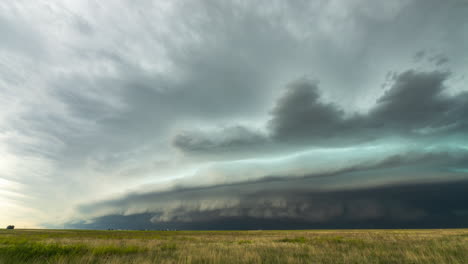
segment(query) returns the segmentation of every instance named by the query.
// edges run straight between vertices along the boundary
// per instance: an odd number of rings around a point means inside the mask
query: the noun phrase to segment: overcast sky
[[[20,227],[141,228],[233,229],[240,228],[388,227],[466,226],[468,222],[468,128],[468,2],[464,0],[420,0],[206,1],[109,1],[85,0],[47,1],[20,0],[0,2],[0,225],[14,224]]]

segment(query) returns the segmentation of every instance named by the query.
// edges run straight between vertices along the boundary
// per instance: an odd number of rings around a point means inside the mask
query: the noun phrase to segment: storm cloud
[[[465,191],[468,186],[466,181],[456,182],[443,182],[394,185],[343,190],[327,190],[300,188],[301,184],[311,185],[307,180],[302,179],[294,182],[282,183],[281,189],[273,182],[251,183],[247,185],[217,186],[212,188],[180,190],[172,192],[152,195],[133,196],[128,199],[151,199],[155,201],[165,201],[166,205],[159,210],[125,214],[113,213],[91,219],[91,221],[68,223],[68,227],[81,228],[101,228],[164,229],[278,229],[325,228],[401,228],[464,227],[468,216],[465,205],[467,201]],[[243,190],[240,194],[238,187]]]
[[[158,228],[172,225],[187,228],[282,228],[277,223],[284,223],[283,228],[393,226],[458,226],[466,209],[459,204],[466,199],[454,182],[465,187],[468,121],[467,44],[468,5],[462,0],[332,1],[319,0],[309,1],[134,1],[120,0],[109,3],[67,0],[62,2],[8,1],[0,4],[0,205],[0,223],[27,227],[60,226],[74,222],[76,227],[101,228],[125,226]],[[413,203],[408,192],[391,204],[389,197],[404,189],[420,198],[430,190],[427,205],[421,200]],[[440,210],[429,206],[440,202],[448,209]],[[441,194],[431,193],[440,185]],[[407,219],[399,220],[398,215],[408,215]]]
[[[419,72],[415,70],[408,70],[399,74],[393,73],[391,78],[392,84],[366,113],[347,113],[336,104],[323,102],[321,95],[318,82],[305,79],[301,79],[290,84],[284,93],[276,102],[270,113],[271,117],[266,123],[267,130],[263,137],[250,131],[248,127],[239,126],[214,133],[191,133],[186,131],[175,136],[174,146],[186,152],[195,152],[219,151],[227,146],[231,147],[225,151],[234,151],[238,148],[269,144],[307,144],[313,146],[344,146],[371,141],[382,140],[388,137],[401,137],[416,140],[427,138],[455,136],[465,136],[468,122],[468,92],[459,92],[451,95],[447,93],[445,82],[449,79],[450,73],[437,71],[427,72]],[[219,137],[220,132],[226,136],[225,140]]]
[[[134,217],[145,218],[149,221],[140,228],[163,229],[167,228],[212,229],[325,228],[341,228],[376,227],[380,228],[425,227],[461,227],[468,216],[465,208],[467,183],[463,176],[468,160],[467,153],[452,152],[450,153],[430,153],[420,156],[410,153],[390,157],[377,163],[352,166],[328,173],[312,174],[299,177],[273,176],[261,179],[235,183],[193,187],[189,185],[180,185],[170,190],[144,193],[134,193],[122,198],[84,205],[79,208],[81,215],[96,215],[89,221],[67,223],[70,227],[91,228],[101,228],[121,226],[135,228]],[[396,173],[402,177],[390,183],[382,183],[382,179]],[[416,177],[415,172],[422,174]]]

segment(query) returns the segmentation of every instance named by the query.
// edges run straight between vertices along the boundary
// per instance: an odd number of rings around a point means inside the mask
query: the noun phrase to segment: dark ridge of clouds
[[[422,72],[414,70],[409,70],[398,74],[392,74],[393,84],[376,102],[374,106],[366,113],[362,114],[357,113],[348,115],[338,106],[332,103],[325,103],[321,97],[317,82],[304,79],[295,82],[288,86],[283,96],[278,99],[271,112],[271,118],[267,123],[268,131],[264,137],[259,136],[253,137],[246,133],[245,138],[237,137],[233,140],[220,141],[206,140],[218,136],[208,133],[202,134],[185,131],[183,135],[176,135],[172,145],[185,152],[197,152],[221,151],[224,145],[231,146],[230,150],[235,149],[233,145],[237,143],[237,148],[245,147],[249,148],[267,142],[273,144],[303,144],[314,146],[346,146],[352,144],[384,139],[397,136],[414,139],[429,137],[438,138],[451,135],[459,135],[466,132],[468,121],[468,92],[463,92],[453,95],[447,95],[445,84],[451,73],[442,71]],[[249,128],[237,126],[240,131],[249,131]],[[202,147],[204,141],[208,147]]]
[[[373,223],[380,227],[386,227],[410,224],[424,223],[446,225],[454,224],[448,220],[453,214],[449,212],[443,213],[441,222],[430,222],[436,209],[430,206],[444,201],[446,195],[443,188],[454,185],[449,180],[463,179],[460,186],[467,186],[466,176],[468,157],[465,152],[450,151],[423,155],[411,153],[404,155],[396,155],[374,164],[362,164],[345,168],[334,172],[309,175],[302,177],[277,176],[231,184],[221,184],[203,187],[181,186],[171,190],[139,194],[135,193],[119,199],[97,202],[80,206],[77,211],[87,219],[94,219],[96,223],[100,219],[111,219],[110,215],[130,215],[144,213],[152,214],[151,221],[161,228],[167,225],[179,228],[199,228],[198,224],[213,220],[223,222],[230,219],[247,219],[260,223],[268,223],[275,219],[285,222],[314,224],[308,228],[325,227],[329,223],[342,223],[344,228],[365,223]],[[450,200],[446,207],[458,212],[468,209],[463,202],[457,203]],[[438,188],[439,185],[442,191],[429,194],[427,203],[423,203],[424,192]],[[468,199],[465,194],[456,189],[457,194],[461,201]],[[388,182],[388,175],[401,177]],[[413,201],[410,194],[411,189],[416,189],[415,196]],[[122,221],[124,216],[115,216]],[[402,198],[397,194],[404,192]],[[236,228],[227,226],[223,229]]]
[[[95,218],[90,222],[81,222],[69,223],[66,227],[77,228],[104,229],[109,228],[132,229],[163,229],[167,228],[188,229],[296,229],[323,228],[430,228],[467,227],[468,219],[468,196],[466,192],[468,181],[447,182],[404,184],[336,191],[324,191],[303,189],[285,188],[281,191],[274,191],[262,190],[243,197],[239,202],[216,207],[196,207],[180,206],[169,212],[148,212],[125,215],[117,214],[111,214]],[[200,195],[206,194],[208,190],[204,190]]]

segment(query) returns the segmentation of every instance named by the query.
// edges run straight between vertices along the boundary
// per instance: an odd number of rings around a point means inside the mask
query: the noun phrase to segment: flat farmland
[[[23,230],[0,230],[0,263],[137,263],[357,263],[468,263],[468,229],[399,230],[333,230],[257,231],[107,231],[85,230],[41,230],[37,229]]]

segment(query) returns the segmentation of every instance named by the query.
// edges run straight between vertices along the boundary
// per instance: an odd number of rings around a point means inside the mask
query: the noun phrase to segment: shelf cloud
[[[11,1],[0,4],[0,159],[0,224],[33,227],[123,228],[148,229],[176,228],[187,229],[241,229],[345,227],[466,227],[466,196],[461,188],[466,187],[468,146],[467,31],[468,6],[465,1],[409,0],[385,1],[358,0],[346,1],[186,1],[116,1],[104,4],[97,1],[71,1],[49,2]]]

